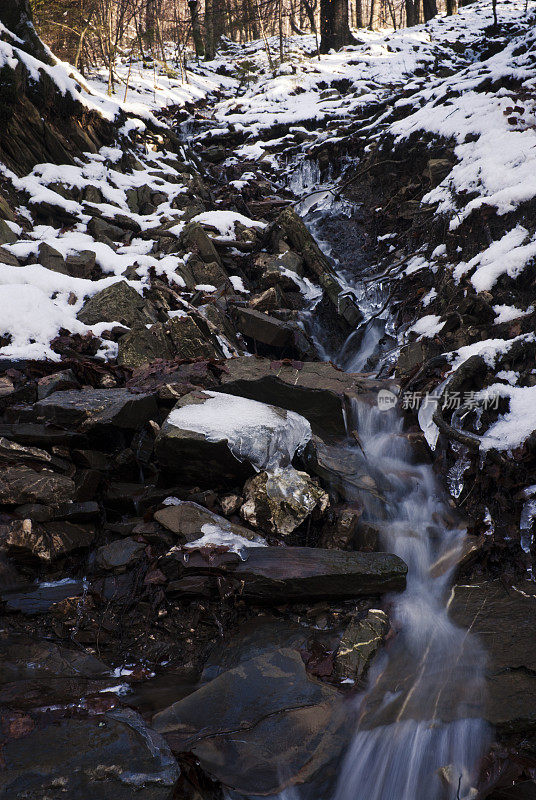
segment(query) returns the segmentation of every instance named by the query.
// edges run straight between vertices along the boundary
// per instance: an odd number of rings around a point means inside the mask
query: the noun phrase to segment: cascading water
[[[447,499],[430,466],[414,464],[410,445],[404,435],[402,417],[396,407],[386,410],[364,402],[355,403],[350,428],[358,431],[360,447],[350,441],[344,451],[344,459],[355,458],[356,470],[373,476],[381,494],[362,493],[366,518],[380,525],[385,549],[402,557],[409,567],[406,592],[390,598],[393,637],[370,671],[367,690],[356,699],[357,726],[340,771],[340,776],[333,800],[469,800],[475,797],[478,763],[488,744],[489,731],[483,719],[485,654],[475,636],[451,623],[448,613],[452,576],[466,536],[463,527],[452,518]],[[381,285],[371,292],[362,282],[352,287],[365,318],[360,331],[352,334],[337,355],[326,346],[322,323],[316,318],[313,309],[305,323],[320,353],[348,371],[360,371],[376,352],[386,331],[393,335]],[[298,207],[323,249],[334,256],[322,233],[321,222],[326,214],[348,213],[348,203],[338,209],[332,194],[320,190]],[[314,170],[309,166],[301,183],[294,169],[293,187],[306,191]],[[348,284],[350,275],[341,272]]]

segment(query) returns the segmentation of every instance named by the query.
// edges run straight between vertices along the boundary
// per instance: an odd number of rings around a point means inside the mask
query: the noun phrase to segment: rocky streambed
[[[52,339],[48,361],[10,356],[0,362],[0,538],[2,759],[1,798],[134,797],[191,800],[268,796],[346,799],[365,789],[371,798],[458,797],[522,797],[500,787],[531,776],[534,762],[536,690],[531,624],[536,594],[528,581],[511,586],[470,571],[481,540],[464,534],[464,520],[449,501],[420,429],[393,407],[400,384],[371,370],[395,344],[386,293],[363,295],[360,288],[368,270],[366,211],[346,202],[323,207],[321,196],[298,208],[324,245],[321,249],[295,207],[297,198],[281,182],[283,158],[294,152],[291,171],[297,172],[313,135],[301,128],[266,146],[273,157],[245,163],[234,155],[240,137],[214,131],[199,108],[196,152],[185,149],[184,137],[134,133],[104,155],[104,174],[88,156],[67,179],[47,182],[47,201],[32,203],[32,222],[1,209],[11,226],[0,224],[0,263],[55,277],[79,326]],[[61,218],[63,232],[54,234],[57,247],[31,234]],[[106,258],[114,260],[114,281],[107,278]]]

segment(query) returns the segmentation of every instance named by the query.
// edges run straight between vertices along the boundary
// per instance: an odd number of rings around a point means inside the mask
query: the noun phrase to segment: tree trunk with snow
[[[349,23],[349,17],[348,0],[321,0],[320,9],[320,22],[321,36],[320,53],[326,53],[333,49],[337,50],[347,45],[355,42],[350,30]]]
[[[18,36],[25,43],[20,47],[40,60],[46,63],[53,63],[43,44],[37,35],[33,23],[33,18],[29,0],[0,0],[0,22],[7,28]]]

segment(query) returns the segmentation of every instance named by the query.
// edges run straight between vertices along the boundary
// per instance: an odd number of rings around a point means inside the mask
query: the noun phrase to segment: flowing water
[[[453,517],[450,504],[430,465],[415,463],[412,450],[404,434],[402,417],[396,406],[384,411],[372,402],[355,403],[349,429],[358,431],[361,448],[349,441],[343,457],[355,459],[356,469],[373,477],[384,499],[365,493],[362,497],[365,507],[364,517],[380,526],[383,548],[400,556],[408,565],[407,589],[389,600],[394,635],[370,671],[367,690],[356,699],[356,729],[349,733],[350,742],[333,800],[467,800],[476,796],[478,763],[488,744],[489,732],[483,719],[485,655],[476,637],[451,623],[448,612],[453,572],[466,537],[463,525]],[[359,330],[351,335],[342,349],[326,347],[323,327],[312,309],[305,323],[324,357],[332,360],[348,371],[361,371],[372,357],[380,357],[386,336],[396,345],[388,308],[382,311],[386,295],[381,284],[368,291],[358,278],[351,287],[350,272],[358,273],[361,265],[354,260],[341,274],[358,300],[365,319]],[[353,213],[348,204],[320,191],[301,205],[301,212],[323,249],[333,257],[338,254],[325,238],[326,215],[347,217]],[[307,183],[318,186],[318,176],[308,164],[301,187],[294,169],[292,189],[307,192]]]

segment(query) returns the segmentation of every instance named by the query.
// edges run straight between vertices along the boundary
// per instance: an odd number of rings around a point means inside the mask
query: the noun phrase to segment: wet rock
[[[325,512],[329,504],[329,497],[307,473],[298,471],[292,468],[287,468],[270,473],[261,472],[246,482],[244,489],[245,501],[240,510],[242,518],[255,528],[276,536],[288,536],[313,512],[318,517]]]
[[[38,463],[50,465],[52,461],[52,456],[44,450],[35,447],[25,446],[0,436],[0,458],[4,461],[18,463],[30,463],[34,464]]]
[[[257,539],[256,535],[251,531],[243,526],[230,523],[227,519],[221,517],[196,503],[184,501],[176,505],[170,505],[154,513],[154,519],[167,529],[179,536],[187,542],[191,542],[201,538],[208,529],[212,530],[216,529],[234,534],[253,541]]]
[[[275,795],[287,784],[300,784],[329,769],[332,761],[340,754],[343,744],[341,734],[342,717],[337,714],[337,693],[333,688],[308,680],[301,656],[293,650],[281,649],[275,652],[262,654],[224,672],[200,689],[154,717],[153,725],[169,742],[174,752],[192,752],[208,774],[239,794]]]
[[[193,552],[186,555],[175,547],[162,558],[161,570],[172,580],[182,575],[201,574],[226,576],[238,586],[243,597],[259,602],[274,603],[328,598],[349,599],[364,595],[404,589],[407,568],[403,561],[396,556],[384,553],[354,553],[303,547],[257,547],[243,549],[240,557],[235,553],[213,554],[210,560],[202,553]]]
[[[536,800],[536,781],[522,781],[509,787],[497,789],[488,796],[488,800]]]
[[[34,522],[47,522],[52,520],[54,516],[54,508],[40,504],[24,504],[14,509],[13,513],[16,518],[22,520],[28,519]]]
[[[73,389],[79,389],[80,385],[72,370],[68,369],[42,377],[38,381],[37,392],[37,396],[39,400],[43,399],[58,391]]]
[[[17,386],[12,379],[5,375],[0,377],[0,411],[12,405],[19,403],[34,402],[36,395],[35,385],[32,383],[27,383]]]
[[[8,250],[0,246],[0,264],[7,264],[11,266],[16,266],[16,267],[20,266],[20,263],[16,257],[11,254]]]
[[[85,718],[64,718],[48,723],[30,724],[19,734],[8,738],[3,747],[4,767],[0,776],[0,797],[12,800],[23,800],[61,797],[70,800],[93,797],[105,800],[130,800],[139,794],[146,800],[171,800],[179,774],[178,767],[163,739],[147,727],[140,716],[131,710],[125,709]]]
[[[156,321],[156,317],[150,304],[134,289],[125,281],[119,281],[98,292],[86,301],[77,316],[80,321],[88,325],[93,325],[100,322],[116,322],[129,327],[145,325]]]
[[[0,245],[8,244],[12,244],[16,242],[18,238],[11,228],[5,220],[0,218]]]
[[[502,732],[536,732],[536,676],[533,669],[536,659],[536,638],[534,634],[534,621],[536,613],[536,594],[533,583],[524,583],[508,588],[498,581],[491,581],[472,585],[456,586],[449,608],[451,617],[457,624],[472,631],[480,640],[486,652],[486,667],[487,719]]]
[[[220,504],[222,512],[225,516],[230,516],[238,511],[240,507],[243,503],[243,497],[239,495],[235,494],[228,494],[220,498]]]
[[[354,504],[354,506],[346,505],[338,506],[331,509],[331,513],[328,513],[326,522],[323,527],[320,543],[322,547],[338,549],[348,549],[353,541],[359,525],[359,522],[363,509],[360,505]]]
[[[0,470],[0,502],[7,504],[20,505],[27,503],[38,503],[56,505],[73,497],[75,489],[75,484],[70,478],[44,470],[37,472],[29,467],[21,466],[9,466]]]
[[[21,422],[23,423],[4,424],[0,424],[0,435],[22,444],[33,444],[44,447],[61,446],[74,446],[84,442],[84,437],[80,434],[73,431],[61,430],[57,430],[42,424]]]
[[[137,561],[142,557],[145,548],[145,544],[137,541],[130,537],[118,540],[101,547],[97,550],[96,563],[99,568],[109,570],[123,570]]]
[[[73,677],[78,675],[86,677],[96,677],[104,675],[108,670],[108,666],[91,654],[78,649],[71,649],[52,641],[36,639],[27,635],[2,631],[0,635],[0,682],[5,683],[21,677],[21,672],[27,677]]]
[[[361,320],[362,315],[357,304],[351,295],[345,294],[329,259],[322,252],[302,220],[296,213],[293,208],[289,207],[282,212],[276,221],[273,233],[276,240],[282,236],[302,257],[311,277],[321,285],[338,314],[353,330]],[[341,303],[342,296],[346,301]]]
[[[77,428],[84,430],[114,426],[123,429],[135,429],[141,427],[158,412],[154,395],[144,394],[135,394],[126,389],[90,389],[79,391],[59,391],[36,404],[36,408],[48,421],[60,426]]]
[[[169,336],[167,336],[163,326],[159,322],[149,329],[139,328],[131,331],[120,338],[118,345],[117,364],[136,369],[157,359],[168,359],[172,357],[173,350]]]
[[[357,683],[363,679],[374,656],[381,645],[389,627],[387,615],[382,610],[370,609],[363,619],[356,619],[345,629],[335,658],[335,668],[337,673],[341,678],[350,679]]]
[[[325,443],[317,437],[313,437],[305,450],[305,459],[308,470],[318,476],[345,500],[353,502],[360,501],[364,494],[383,500],[382,496],[374,478],[369,474],[366,460],[357,447],[342,448]]]
[[[11,522],[6,534],[2,539],[7,551],[16,557],[31,555],[48,564],[59,558],[79,550],[87,548],[93,543],[95,536],[95,530],[90,526],[75,525],[67,522],[48,522],[40,524],[36,524],[30,519]]]
[[[298,448],[302,447],[310,435],[310,429],[305,419],[276,407],[215,392],[193,392],[181,398],[165,421],[155,443],[156,455],[161,465],[174,471],[175,478],[204,486],[208,484],[234,485],[253,474],[253,463],[259,470],[266,466],[287,466]]]
[[[377,391],[381,388],[393,388],[392,382],[376,381],[359,374],[342,372],[329,363],[273,361],[261,358],[242,357],[226,361],[226,369],[221,378],[220,391],[278,405],[301,414],[309,420],[312,425],[326,432],[341,435],[346,433],[346,420],[350,414],[351,400],[365,393]]]
[[[299,275],[303,275],[303,260],[296,254],[291,251],[274,255],[262,253],[255,259],[255,268],[261,273],[259,281],[260,286],[265,289],[272,287],[277,287],[284,291],[288,290],[292,291],[296,290],[296,284],[289,272]]]
[[[98,520],[101,514],[100,505],[94,501],[88,501],[84,502],[77,502],[63,503],[55,510],[54,515],[56,519],[79,523],[93,522]]]

